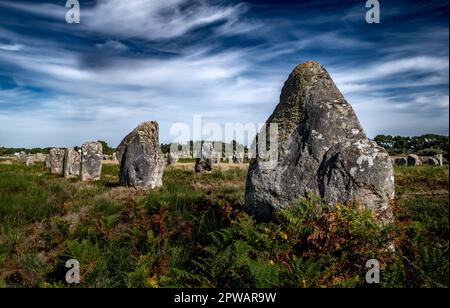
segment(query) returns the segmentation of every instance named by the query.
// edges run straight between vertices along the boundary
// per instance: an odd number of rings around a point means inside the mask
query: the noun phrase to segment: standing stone
[[[68,148],[65,153],[64,164],[64,177],[67,178],[73,178],[79,176],[80,172],[81,161],[81,157],[80,153],[73,148]]]
[[[46,155],[45,155],[41,153],[37,153],[35,156],[35,161],[38,162],[44,162],[46,158]]]
[[[235,152],[235,153],[233,157],[233,162],[236,164],[243,164],[244,160],[244,153],[239,152]]]
[[[35,161],[34,157],[30,156],[29,155],[26,159],[26,163],[25,161],[26,166],[33,166],[35,162]]]
[[[118,157],[121,163],[120,168],[119,180],[121,185],[134,187],[144,189],[153,189],[163,186],[162,180],[165,164],[165,159],[160,147],[159,140],[159,127],[158,122],[150,121],[141,124],[134,130],[124,138],[118,148]]]
[[[26,163],[28,159],[28,154],[27,156],[26,152],[23,151],[19,153],[15,153],[17,154],[15,155],[18,161],[22,164],[26,164]]]
[[[103,153],[102,144],[99,142],[87,142],[82,145],[81,162],[81,167],[82,181],[96,181],[100,180],[101,176],[102,165]]]
[[[428,165],[435,166],[440,166],[438,159],[437,159],[433,157],[429,157],[428,160]]]
[[[213,144],[208,142],[204,142],[201,148],[196,159],[195,170],[196,173],[211,172],[213,169],[214,162],[213,159],[213,154],[214,150],[213,148]]]
[[[48,169],[50,170],[51,166],[50,161],[50,155],[47,155],[45,158],[44,162],[44,166]]]
[[[367,139],[366,135],[355,113],[336,86],[326,70],[317,62],[307,62],[296,67],[287,80],[281,93],[280,102],[266,123],[266,127],[276,123],[278,127],[278,149],[268,149],[272,153],[276,153],[273,166],[269,167],[260,156],[251,159],[246,185],[245,204],[246,210],[260,220],[267,220],[271,218],[274,211],[294,204],[299,197],[306,197],[310,194],[317,195],[329,204],[357,202],[366,208],[372,209],[376,218],[382,221],[392,221],[392,211],[388,204],[394,197],[394,179],[392,163],[388,153],[374,142]]]
[[[167,163],[169,166],[173,166],[177,164],[179,160],[179,156],[175,153],[171,153],[171,152],[167,154]]]
[[[441,154],[437,154],[439,155],[435,155],[434,158],[437,159],[438,163],[439,166],[443,166],[443,155]]]
[[[401,158],[399,158],[395,160],[395,164],[399,166],[404,166],[408,164],[407,158],[403,157]]]
[[[117,162],[118,161],[117,157],[117,153],[115,151],[112,155],[112,159],[111,157],[112,161]]]
[[[411,154],[407,157],[408,166],[417,166],[422,165],[422,163],[420,159],[417,155]]]
[[[58,148],[54,148],[52,149],[51,149],[49,154],[48,157],[48,165],[51,173],[61,175],[63,175],[64,168],[64,164],[65,150],[63,149]]]

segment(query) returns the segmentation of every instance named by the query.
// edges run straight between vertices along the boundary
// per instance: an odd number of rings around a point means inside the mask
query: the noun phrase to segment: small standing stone
[[[417,166],[422,165],[422,163],[420,159],[417,155],[413,154],[409,154],[407,158],[408,166]]]
[[[403,157],[401,158],[399,158],[395,160],[395,164],[399,166],[404,166],[408,164],[408,162],[407,158]]]
[[[436,158],[432,157],[429,157],[428,160],[428,165],[435,166],[439,166],[439,162]]]
[[[64,165],[65,149],[55,148],[54,148],[50,150],[50,154],[48,156],[48,165],[51,173],[61,175],[63,175],[64,167]]]
[[[30,156],[28,158],[27,156],[26,163],[25,161],[26,166],[33,166],[35,162],[34,158]]]
[[[441,154],[437,154],[439,155],[435,155],[434,158],[437,159],[437,160],[439,164],[439,166],[443,166],[443,155]]]
[[[68,148],[66,150],[64,162],[64,177],[67,178],[73,178],[79,176],[81,163],[81,157],[80,153],[73,148]]]
[[[214,163],[212,155],[214,150],[213,147],[212,143],[206,142],[202,145],[199,155],[200,156],[196,158],[195,171],[197,173],[210,172],[214,169],[213,168]]]
[[[171,152],[167,154],[167,164],[170,166],[176,165],[177,164],[179,160],[179,156],[175,153],[171,153]]]
[[[102,144],[98,142],[87,142],[82,145],[82,156],[81,160],[82,160],[81,166],[82,174],[82,181],[96,181],[100,180],[102,167],[102,163],[103,153]]]

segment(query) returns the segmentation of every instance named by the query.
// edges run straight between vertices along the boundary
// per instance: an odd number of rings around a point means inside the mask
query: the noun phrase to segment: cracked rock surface
[[[311,61],[297,66],[291,74],[283,87],[279,104],[265,124],[278,124],[278,154],[275,165],[268,169],[261,157],[253,158],[250,164],[246,186],[245,204],[246,210],[260,220],[270,219],[274,211],[292,205],[298,198],[312,194],[320,196],[329,204],[356,202],[367,208],[373,209],[377,218],[386,222],[391,219],[390,200],[394,198],[394,180],[392,163],[388,154],[384,149],[368,139],[353,109],[340,92],[323,66],[316,62]]]

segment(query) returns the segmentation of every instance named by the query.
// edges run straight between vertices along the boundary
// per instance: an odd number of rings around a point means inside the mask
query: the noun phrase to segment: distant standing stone
[[[114,161],[114,162],[118,161],[117,157],[117,153],[115,151],[112,155],[112,159],[111,157],[112,161]]]
[[[37,153],[35,156],[35,161],[38,162],[44,162],[46,158],[46,155],[45,155],[41,153]]]
[[[28,156],[25,152],[21,151],[23,152],[18,153],[16,156],[19,162],[23,164],[26,164],[28,157]]]
[[[56,148],[52,148],[54,149],[51,149],[49,154],[48,157],[48,165],[51,173],[61,175],[63,175],[64,167],[64,165],[65,149]]]
[[[153,121],[149,121],[141,124],[134,130],[124,138],[118,148],[118,157],[120,161],[120,169],[119,180],[121,185],[134,187],[142,189],[153,189],[163,186],[162,180],[165,164],[165,159],[160,147],[159,140],[159,124]]]
[[[96,181],[100,180],[101,175],[103,154],[102,144],[98,142],[87,142],[82,145],[81,169],[82,171],[82,181]]]
[[[64,162],[64,177],[67,178],[73,178],[79,176],[80,172],[81,161],[81,157],[80,153],[73,148],[68,148],[66,150]]]
[[[438,160],[437,159],[433,157],[429,157],[428,160],[428,165],[434,166],[438,166],[440,165]]]
[[[173,153],[171,153],[171,152],[167,154],[167,164],[170,166],[176,165],[177,164],[179,160],[179,156],[177,154]]]
[[[417,155],[413,154],[409,154],[407,158],[408,166],[417,166],[422,165],[422,163],[420,159]]]
[[[25,161],[26,166],[33,166],[35,162],[35,159],[33,157],[29,156],[26,158],[26,163]]]
[[[213,169],[214,162],[213,157],[214,147],[213,149],[213,144],[208,142],[205,142],[201,147],[200,152],[197,158],[196,157],[195,171],[196,173],[211,172]]]
[[[399,166],[404,166],[408,164],[407,158],[403,157],[401,158],[399,158],[395,160],[395,164]]]
[[[441,154],[437,154],[439,155],[435,155],[434,158],[437,159],[437,160],[439,164],[439,166],[443,166],[443,155]]]

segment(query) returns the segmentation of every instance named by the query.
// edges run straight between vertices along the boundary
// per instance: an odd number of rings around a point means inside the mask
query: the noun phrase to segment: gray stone
[[[162,180],[165,164],[165,158],[160,148],[159,139],[159,126],[157,122],[150,121],[140,124],[136,129],[125,137],[118,149],[118,157],[121,162],[119,180],[121,185],[134,187],[142,189],[153,189],[163,186]]]
[[[18,161],[22,164],[26,164],[28,157],[28,155],[26,153],[22,151],[23,152],[17,153],[15,155]]]
[[[366,135],[350,104],[344,98],[325,69],[317,62],[307,62],[296,67],[287,80],[281,93],[280,102],[266,124],[278,124],[278,154],[275,166],[271,168],[264,167],[264,160],[259,156],[251,159],[246,185],[245,202],[245,210],[260,220],[270,219],[274,211],[290,206],[300,197],[306,197],[310,194],[318,195],[331,204],[357,202],[364,207],[374,210],[375,217],[383,221],[391,221],[392,213],[389,204],[394,197],[394,180],[392,163],[386,151],[375,143],[367,139]]]
[[[434,158],[437,159],[438,163],[439,166],[443,166],[443,155],[441,154],[437,154],[439,155],[435,155]]]
[[[118,161],[117,154],[115,151],[112,155],[111,160],[115,162]]]
[[[428,165],[436,166],[440,166],[438,159],[437,159],[433,157],[429,157],[428,160]]]
[[[44,162],[44,166],[48,169],[50,170],[51,168],[50,159],[50,155],[47,155],[45,158]]]
[[[44,162],[46,159],[46,155],[41,153],[37,153],[35,156],[35,161],[38,162]]]
[[[103,151],[102,144],[99,142],[87,142],[82,145],[81,162],[81,171],[82,181],[96,181],[100,180],[101,176],[102,167]]]
[[[26,163],[25,161],[26,166],[33,166],[35,162],[35,161],[34,157],[30,156],[29,155],[26,159]]]
[[[422,165],[422,163],[420,159],[417,155],[413,154],[409,154],[411,155],[408,155],[407,159],[408,163],[408,166],[417,166]]]
[[[409,163],[408,162],[407,158],[403,157],[402,158],[398,158],[395,160],[395,164],[401,166],[405,166]]]
[[[211,172],[213,169],[214,164],[213,153],[214,151],[213,144],[208,142],[204,142],[198,154],[199,154],[197,158],[196,157],[195,171],[196,173]]]
[[[65,149],[55,148],[54,148],[50,150],[48,157],[48,169],[49,167],[51,173],[61,175],[63,175],[64,167],[64,165]]]
[[[178,163],[179,159],[179,158],[178,154],[174,153],[168,153],[167,156],[167,164],[170,166],[176,165]]]
[[[73,178],[79,176],[80,172],[81,162],[81,157],[80,153],[73,148],[67,148],[65,153],[64,164],[64,177],[67,178]]]

